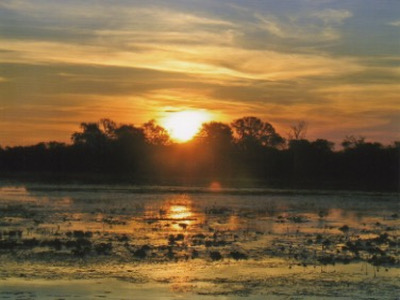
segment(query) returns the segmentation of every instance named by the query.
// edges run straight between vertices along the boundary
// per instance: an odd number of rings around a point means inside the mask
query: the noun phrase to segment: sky
[[[80,122],[92,122],[108,117],[119,123],[129,123],[139,126],[152,119],[159,121],[172,112],[187,110],[202,110],[210,113],[215,120],[228,123],[243,116],[256,116],[271,124],[285,137],[291,125],[301,120],[308,123],[307,139],[324,138],[339,143],[348,135],[364,136],[369,140],[389,144],[400,138],[400,0],[145,0],[84,0],[0,0],[0,146],[29,145],[44,141],[70,142],[71,133],[78,130]]]

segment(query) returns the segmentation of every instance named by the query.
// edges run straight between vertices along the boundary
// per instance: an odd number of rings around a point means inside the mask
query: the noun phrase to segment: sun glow
[[[202,124],[210,120],[210,115],[203,111],[180,111],[172,113],[163,120],[163,125],[168,131],[172,139],[173,139],[179,142],[186,142],[193,138],[197,134],[200,129]]]

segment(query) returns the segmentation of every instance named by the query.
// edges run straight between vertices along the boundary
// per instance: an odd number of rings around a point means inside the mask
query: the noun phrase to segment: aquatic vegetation
[[[35,276],[45,276],[46,269],[57,265],[72,268],[78,264],[82,268],[95,270],[101,266],[113,269],[113,265],[121,269],[112,271],[123,277],[125,267],[138,268],[156,267],[169,274],[166,280],[173,281],[173,270],[181,263],[193,270],[200,266],[199,272],[218,265],[235,268],[250,268],[248,285],[258,285],[254,272],[263,276],[270,272],[278,272],[281,276],[299,269],[317,273],[326,272],[327,268],[339,271],[348,266],[347,276],[351,279],[353,265],[360,264],[369,268],[376,277],[382,276],[378,268],[384,268],[388,273],[399,268],[400,256],[398,249],[400,225],[392,212],[396,204],[392,197],[382,198],[377,202],[361,196],[349,206],[349,202],[333,195],[315,198],[308,195],[306,205],[294,195],[249,195],[217,194],[213,195],[197,193],[193,195],[177,193],[136,194],[119,189],[114,195],[90,192],[77,188],[77,192],[54,190],[54,194],[48,189],[30,194],[30,209],[35,211],[35,216],[17,214],[14,209],[20,205],[15,203],[13,209],[0,210],[0,263],[23,262],[34,265],[38,263],[45,267],[38,268]],[[3,271],[4,276],[15,276],[20,273],[15,266]],[[11,197],[0,201],[0,207],[10,207]],[[268,265],[270,261],[279,261],[266,268],[252,265]],[[212,282],[219,288],[226,283]],[[237,281],[235,285],[240,286],[245,283]],[[73,269],[71,274],[77,274],[77,269]],[[370,209],[366,210],[364,205],[369,205]],[[61,202],[60,197],[69,201]],[[253,290],[247,286],[244,290]],[[36,202],[31,201],[36,196]],[[227,293],[232,293],[233,287]]]

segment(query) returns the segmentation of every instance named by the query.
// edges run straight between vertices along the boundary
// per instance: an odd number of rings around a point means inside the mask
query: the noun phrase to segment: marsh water
[[[399,260],[400,230],[398,194],[349,192],[305,191],[224,188],[215,183],[207,187],[177,187],[80,185],[4,184],[0,187],[0,299],[241,299],[245,297],[253,299],[398,299],[400,288]]]

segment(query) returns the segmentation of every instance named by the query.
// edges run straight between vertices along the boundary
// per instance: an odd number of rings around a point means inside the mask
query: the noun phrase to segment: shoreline
[[[230,193],[230,192],[247,194],[247,193],[264,195],[265,194],[308,194],[361,193],[375,193],[400,194],[400,186],[389,187],[378,187],[370,186],[368,187],[364,184],[351,184],[324,182],[325,183],[290,184],[282,182],[273,182],[260,179],[239,178],[235,179],[202,178],[186,180],[182,178],[175,179],[170,177],[168,180],[150,179],[133,179],[126,175],[120,175],[116,176],[103,174],[87,174],[27,172],[4,173],[0,172],[0,186],[13,185],[22,185],[24,184],[32,186],[38,185],[61,186],[69,187],[82,185],[95,187],[99,189],[103,186],[114,188],[120,187],[125,188],[129,187],[132,191],[141,192],[179,192],[182,190],[188,193]]]

